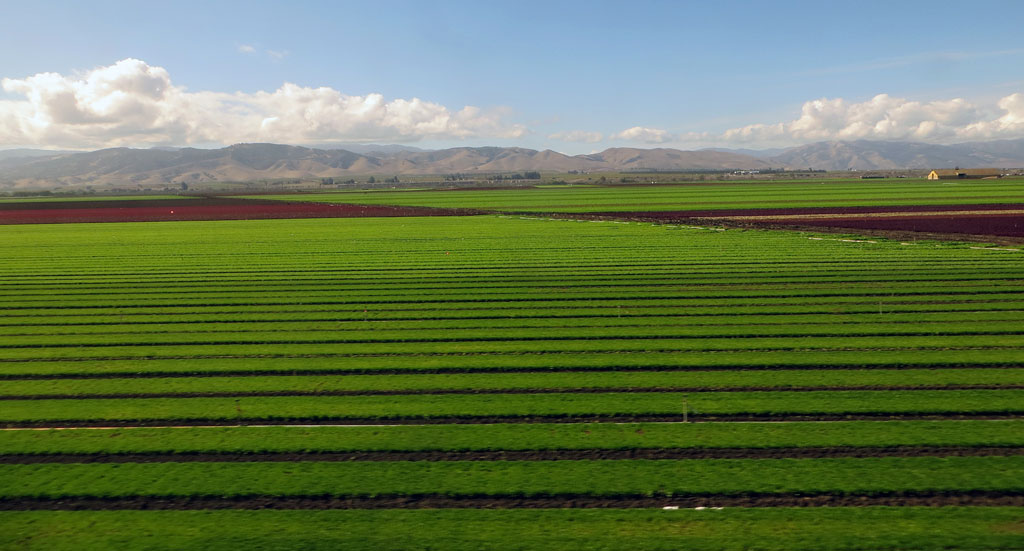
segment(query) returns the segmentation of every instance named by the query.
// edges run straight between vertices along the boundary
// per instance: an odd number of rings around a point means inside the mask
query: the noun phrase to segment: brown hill
[[[586,158],[604,163],[608,170],[701,170],[758,169],[768,168],[769,164],[765,161],[737,153],[707,150],[697,151],[686,151],[664,148],[647,149],[629,148],[611,148],[600,153],[587,155]]]

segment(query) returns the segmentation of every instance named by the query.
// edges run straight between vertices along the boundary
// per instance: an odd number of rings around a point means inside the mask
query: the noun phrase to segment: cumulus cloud
[[[830,140],[901,140],[931,142],[950,142],[961,140],[1012,138],[1024,135],[1024,94],[1016,93],[1001,99],[994,105],[978,105],[961,98],[924,102],[916,101],[880,94],[864,102],[850,102],[842,98],[826,98],[805,102],[802,108],[800,117],[792,121],[773,124],[755,124],[728,130],[720,136],[725,142],[772,143],[785,143]]]
[[[244,44],[237,47],[238,52],[242,53],[251,54],[255,53],[256,51],[255,47],[248,45]]]
[[[195,144],[267,141],[283,143],[301,143],[333,141],[414,141],[422,139],[517,138],[527,133],[523,126],[505,123],[502,110],[484,110],[470,105],[457,110],[417,98],[388,100],[379,94],[351,96],[327,87],[312,88],[286,83],[276,90],[252,93],[192,92],[173,84],[168,71],[136,59],[127,59],[74,77],[45,72],[21,79],[4,78],[0,83],[5,91],[25,98],[0,101],[0,145],[41,145],[71,147],[137,146],[151,144]]]
[[[603,134],[599,132],[594,132],[578,130],[574,130],[572,131],[565,131],[551,134],[547,137],[550,139],[568,142],[593,143],[599,142],[603,140]]]
[[[665,143],[673,140],[673,135],[669,132],[665,130],[639,126],[635,126],[618,133],[612,136],[613,139],[642,142],[650,144]]]

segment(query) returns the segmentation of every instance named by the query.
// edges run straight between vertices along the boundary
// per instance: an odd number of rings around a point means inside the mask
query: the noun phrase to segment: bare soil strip
[[[1023,456],[1024,447],[904,446],[882,447],[843,447],[773,448],[674,448],[519,450],[475,451],[359,451],[337,452],[268,452],[246,453],[221,452],[60,454],[26,454],[0,455],[0,464],[44,464],[210,462],[297,462],[402,461],[532,461],[625,460],[750,459],[910,457]]]
[[[777,386],[713,387],[632,387],[540,388],[482,389],[406,389],[384,390],[288,391],[193,392],[146,393],[66,394],[0,395],[0,401],[11,400],[64,400],[87,399],[136,399],[159,398],[212,398],[330,396],[394,396],[419,395],[536,394],[645,393],[722,392],[768,392],[775,391],[798,392],[877,390],[898,391],[969,390],[1007,390],[1024,389],[1024,384],[987,385],[983,384],[951,384],[947,385],[878,385],[781,387]]]
[[[0,422],[0,429],[122,428],[149,428],[225,426],[342,426],[468,424],[551,423],[597,423],[683,422],[682,413],[675,415],[658,414],[648,415],[549,415],[493,416],[384,417],[370,418],[323,417],[293,418],[193,418],[137,420],[71,419],[60,420]],[[1019,419],[1022,411],[971,413],[898,413],[886,412],[810,414],[749,414],[745,413],[708,415],[690,412],[688,422],[770,422],[880,420],[990,420]]]
[[[537,497],[498,496],[384,495],[372,497],[338,496],[254,496],[220,497],[196,496],[180,497],[136,496],[112,498],[90,497],[36,498],[0,499],[0,510],[204,510],[227,509],[409,509],[462,508],[510,509],[515,508],[650,508],[779,507],[949,506],[1024,506],[1024,493],[981,491],[959,492],[930,492],[926,491],[868,495],[832,495],[764,494],[669,496],[597,496],[582,494],[565,494]]]

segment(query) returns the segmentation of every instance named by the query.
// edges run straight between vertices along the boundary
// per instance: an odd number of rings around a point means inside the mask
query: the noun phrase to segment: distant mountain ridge
[[[871,170],[960,168],[993,168],[1024,167],[1024,139],[943,145],[910,142],[848,141],[820,142],[792,148],[768,158],[769,162],[791,168],[809,168],[832,170]]]
[[[549,150],[540,151],[515,147],[464,147],[439,150],[392,149],[375,157],[342,149],[328,150],[277,144],[238,144],[221,149],[169,148],[139,149],[115,148],[82,153],[62,153],[45,156],[23,156],[0,161],[0,186],[72,186],[97,185],[160,186],[217,181],[243,181],[332,177],[351,175],[463,174],[535,171],[606,171],[652,169],[659,170],[714,170],[766,168],[768,163],[752,157],[724,152],[615,148],[597,154],[570,156]]]
[[[688,151],[666,148],[611,148],[598,153],[570,156],[550,150],[539,151],[520,147],[460,147],[430,151],[406,146],[368,145],[360,152],[336,148],[327,149],[275,144],[239,144],[219,149],[170,148],[133,149],[117,148],[86,152],[31,150],[0,150],[0,187],[15,187],[107,185],[150,187],[218,181],[246,181],[378,175],[412,175],[475,174],[534,171],[566,172],[639,171],[760,170],[771,168],[842,170],[877,170],[992,167],[997,168],[1024,167],[1024,139],[944,145],[903,142],[847,141],[820,142],[781,150],[736,150],[710,149]]]

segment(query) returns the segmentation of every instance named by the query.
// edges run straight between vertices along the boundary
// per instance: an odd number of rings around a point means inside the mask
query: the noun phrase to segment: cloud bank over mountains
[[[10,99],[0,99],[0,147],[31,146],[74,148],[161,145],[205,145],[259,142],[305,144],[339,142],[396,142],[525,139],[533,133],[524,125],[509,121],[509,110],[466,106],[456,109],[422,99],[387,99],[380,94],[348,95],[329,87],[308,87],[286,82],[276,90],[251,93],[204,91],[192,92],[173,83],[166,69],[132,58],[74,75],[42,73],[23,78],[3,78],[0,83]],[[830,140],[905,140],[930,143],[945,143],[1024,137],[1024,93],[1014,93],[991,103],[976,103],[960,98],[924,102],[881,94],[861,103],[839,98],[825,98],[804,102],[799,117],[787,122],[748,125],[723,131],[675,133],[667,129],[639,125],[616,132],[568,130],[547,134],[547,139],[558,142],[767,147]]]
[[[4,78],[0,83],[5,91],[25,98],[0,101],[0,145],[40,145],[79,148],[166,144],[171,145],[252,142],[308,143],[335,140],[360,141],[414,141],[423,139],[516,138],[526,134],[523,126],[504,122],[501,110],[484,110],[470,105],[457,110],[417,98],[387,100],[381,95],[350,96],[328,87],[312,88],[286,83],[275,91],[250,93],[192,92],[173,84],[168,71],[136,59],[127,59],[74,76],[45,72],[21,79]]]
[[[838,98],[824,98],[804,103],[800,117],[792,121],[770,125],[756,124],[729,130],[722,134],[722,138],[729,143],[768,143],[780,141],[804,142],[826,140],[907,140],[923,142],[946,142],[1020,137],[1024,132],[1024,94],[1016,93],[999,99],[994,106],[977,105],[960,98],[942,101],[921,102],[880,94],[867,101],[857,103]]]

